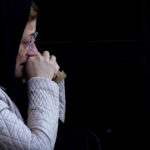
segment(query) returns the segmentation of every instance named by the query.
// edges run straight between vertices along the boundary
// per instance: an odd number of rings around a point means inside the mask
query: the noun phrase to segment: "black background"
[[[146,140],[146,133],[149,133],[150,103],[149,97],[150,86],[149,45],[149,4],[148,0],[143,0],[133,1],[129,0],[123,1],[84,1],[64,1],[60,2],[56,1],[36,1],[39,6],[39,14],[38,18],[37,31],[39,31],[39,36],[37,40],[37,44],[40,51],[49,50],[51,54],[56,55],[58,64],[67,73],[66,84],[66,99],[67,103],[66,112],[66,126],[78,128],[86,128],[91,130],[100,138],[102,150],[123,149],[135,149],[141,146],[142,150],[148,149],[145,144],[141,144]]]

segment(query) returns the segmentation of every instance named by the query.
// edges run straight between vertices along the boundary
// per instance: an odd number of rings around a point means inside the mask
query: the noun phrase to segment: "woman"
[[[54,149],[57,133],[58,128],[59,112],[59,86],[52,80],[54,76],[59,69],[59,67],[54,56],[49,57],[51,56],[46,50],[42,55],[38,52],[34,43],[31,43],[29,49],[23,49],[21,40],[20,48],[19,45],[22,34],[24,40],[24,36],[32,30],[32,34],[35,30],[36,20],[29,21],[28,18],[30,10],[31,1],[9,1],[1,0],[1,12],[3,20],[3,28],[0,28],[3,32],[2,40],[3,42],[0,49],[1,55],[1,60],[0,64],[2,69],[0,79],[1,85],[7,89],[6,93],[2,87],[0,90],[0,148],[5,150],[10,149],[14,150],[18,149],[33,150],[37,149],[46,150]],[[23,78],[24,82],[26,80],[27,84],[28,100],[29,98],[28,110],[27,123],[25,123],[19,111],[11,99],[17,97],[16,94],[18,90],[15,85],[14,78],[14,73],[17,78]],[[23,103],[21,98],[18,106],[24,108],[19,104]],[[14,100],[17,104],[18,99]],[[18,46],[19,48],[19,52],[17,52]],[[31,37],[31,41],[33,40]],[[16,60],[17,55],[17,62]]]
[[[19,149],[32,150],[39,149],[46,150],[55,149],[73,150],[100,149],[98,140],[92,132],[86,130],[76,129],[68,129],[62,124],[59,125],[59,129],[58,131],[59,118],[63,123],[65,119],[65,97],[64,80],[56,84],[53,80],[59,69],[55,56],[50,56],[49,52],[46,51],[42,54],[39,53],[34,43],[36,34],[36,17],[37,19],[36,8],[33,4],[31,8],[31,1],[9,1],[1,0],[1,12],[3,20],[3,28],[0,29],[3,34],[1,41],[3,41],[0,48],[0,65],[2,70],[0,76],[0,82],[1,86],[0,93],[0,148],[4,150],[14,150]],[[3,87],[8,90],[5,92]],[[55,141],[57,136],[57,142]]]

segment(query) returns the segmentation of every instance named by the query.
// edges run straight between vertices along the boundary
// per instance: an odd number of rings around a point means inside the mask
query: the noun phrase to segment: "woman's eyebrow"
[[[26,36],[33,36],[36,32],[37,31],[32,31],[28,33],[27,32]]]
[[[27,38],[32,36],[33,37],[34,36],[36,32],[32,32],[32,33],[27,34],[29,35],[24,36],[24,38]]]

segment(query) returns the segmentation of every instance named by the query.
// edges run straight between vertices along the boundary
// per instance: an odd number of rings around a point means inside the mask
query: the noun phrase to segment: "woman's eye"
[[[23,41],[24,46],[25,45],[28,45],[32,42],[30,41]]]

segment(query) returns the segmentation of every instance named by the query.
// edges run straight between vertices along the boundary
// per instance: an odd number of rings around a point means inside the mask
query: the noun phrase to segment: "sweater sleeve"
[[[17,150],[15,149],[22,150],[52,150],[54,149],[57,133],[58,128],[59,110],[59,89],[58,85],[54,82],[50,80],[42,78],[36,77],[32,78],[28,81],[28,89],[29,103],[28,114],[27,125],[24,124],[23,121],[18,118],[15,113],[11,112],[9,108],[9,104],[2,100],[0,100],[0,147],[4,150]]]
[[[62,82],[58,82],[59,90],[59,119],[62,120],[60,121],[64,123],[65,121],[65,117],[66,107],[66,103],[65,88],[65,80],[60,81]]]

